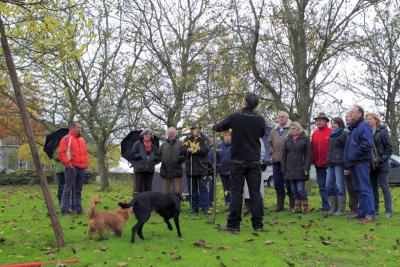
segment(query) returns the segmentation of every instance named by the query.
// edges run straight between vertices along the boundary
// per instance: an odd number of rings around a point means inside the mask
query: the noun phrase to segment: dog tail
[[[132,207],[132,202],[127,203],[125,202],[119,202],[118,204],[121,208],[126,209]]]
[[[100,198],[98,196],[94,196],[94,198],[93,196],[89,202],[88,207],[88,211],[87,211],[89,219],[93,218],[95,213],[95,208],[96,204],[101,202]]]

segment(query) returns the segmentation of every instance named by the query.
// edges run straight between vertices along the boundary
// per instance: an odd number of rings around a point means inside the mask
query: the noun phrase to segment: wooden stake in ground
[[[43,169],[42,165],[36,145],[36,143],[32,127],[29,122],[28,115],[22,93],[18,77],[15,66],[13,61],[4,27],[3,21],[0,16],[0,27],[1,43],[3,51],[6,61],[7,68],[12,82],[21,117],[30,148],[34,162],[35,168],[37,172],[45,200],[47,208],[57,240],[59,247],[64,246],[64,239],[62,230],[56,213],[46,178]]]
[[[215,224],[216,218],[217,197],[217,184],[216,180],[217,180],[216,168],[217,150],[217,136],[215,131],[213,131],[213,172],[213,178],[214,190],[213,194],[214,194],[213,218],[212,223]]]

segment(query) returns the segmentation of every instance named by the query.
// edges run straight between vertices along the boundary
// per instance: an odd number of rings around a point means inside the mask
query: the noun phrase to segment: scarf
[[[340,130],[344,130],[342,128],[338,128],[334,130],[333,129],[330,135],[331,136],[335,136],[335,135],[340,133],[342,131]]]
[[[145,149],[148,155],[149,153],[150,155],[151,150],[152,142],[151,140],[147,141],[144,141]]]

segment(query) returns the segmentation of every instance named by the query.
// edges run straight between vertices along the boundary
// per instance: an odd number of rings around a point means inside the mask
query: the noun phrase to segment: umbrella
[[[142,131],[143,130],[135,130],[133,131],[132,131],[122,140],[121,145],[121,156],[129,161],[130,161],[129,157],[129,153],[132,149],[134,144],[140,139],[140,135]],[[153,139],[154,143],[158,149],[160,141],[158,137],[153,135]]]
[[[51,160],[53,157],[53,155],[55,150],[58,146],[60,142],[60,141],[64,136],[68,134],[69,130],[68,128],[61,128],[57,130],[46,136],[45,144],[44,147],[44,151],[48,156]]]

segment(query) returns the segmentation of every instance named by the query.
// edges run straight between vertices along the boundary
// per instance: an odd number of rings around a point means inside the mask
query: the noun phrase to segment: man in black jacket
[[[255,231],[263,231],[263,203],[260,191],[261,178],[260,151],[261,148],[260,139],[264,135],[265,129],[265,122],[264,118],[253,111],[258,104],[258,97],[252,93],[247,93],[242,102],[242,111],[233,113],[221,122],[214,125],[208,125],[211,129],[218,132],[232,129],[231,162],[231,204],[226,226],[220,229],[238,233],[240,230],[241,214],[243,197],[243,190],[245,179],[248,185],[250,196],[250,209],[252,216],[252,226]]]

